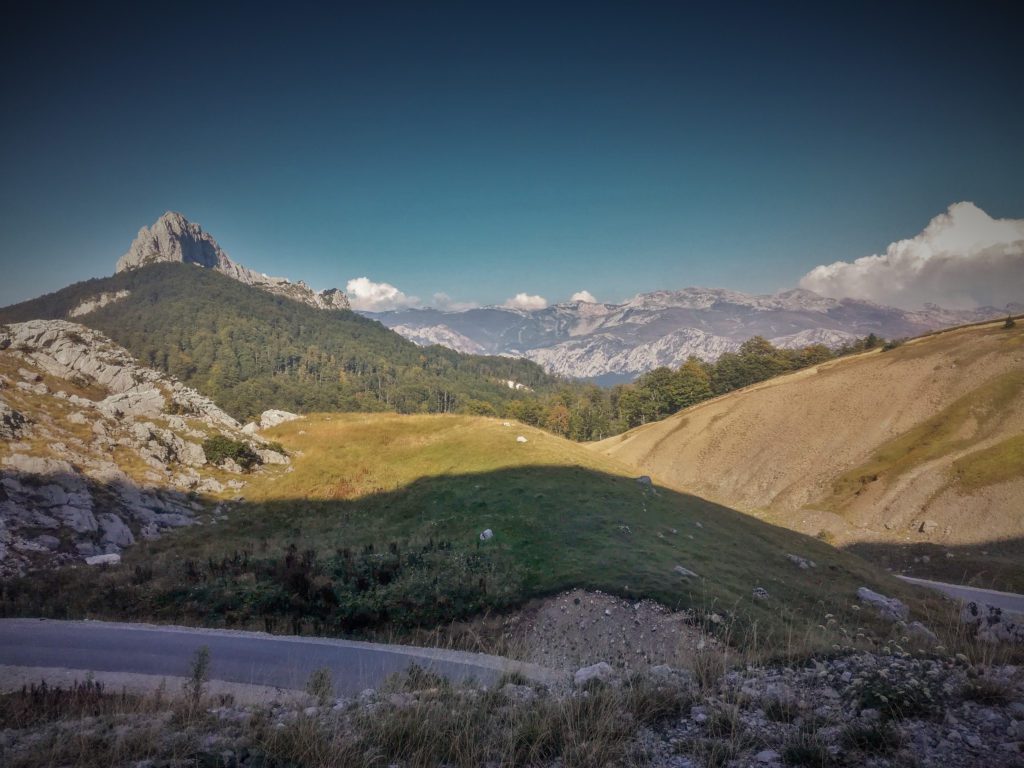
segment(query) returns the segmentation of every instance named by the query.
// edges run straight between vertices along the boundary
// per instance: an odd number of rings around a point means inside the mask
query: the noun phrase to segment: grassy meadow
[[[285,424],[265,433],[292,454],[293,466],[270,468],[249,482],[244,498],[226,502],[204,523],[131,548],[117,568],[68,568],[5,585],[2,606],[6,614],[130,619],[325,634],[348,634],[429,627],[523,604],[527,600],[575,587],[598,589],[629,598],[653,598],[672,608],[688,609],[710,630],[732,632],[735,643],[756,642],[784,649],[827,648],[853,642],[858,629],[871,624],[871,612],[854,608],[856,588],[865,585],[909,600],[920,617],[938,604],[861,560],[816,540],[666,487],[638,482],[624,466],[587,448],[536,429],[480,417],[373,414],[321,414]],[[800,570],[786,557],[789,552],[814,561],[818,567]],[[768,591],[767,600],[752,597],[757,587]],[[483,530],[493,530],[493,539],[480,541]],[[679,575],[677,565],[697,575]]]

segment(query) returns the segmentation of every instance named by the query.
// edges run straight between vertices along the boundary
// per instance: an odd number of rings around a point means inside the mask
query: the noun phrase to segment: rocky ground
[[[122,550],[139,539],[156,538],[164,530],[193,523],[204,508],[243,489],[246,474],[233,459],[209,462],[202,445],[215,435],[249,446],[263,465],[285,465],[289,458],[269,448],[256,433],[243,433],[241,426],[206,397],[155,370],[137,365],[129,354],[95,331],[64,321],[34,321],[0,327],[0,575],[15,575],[31,568],[85,560],[92,564],[116,562]]]
[[[208,696],[195,703],[188,692],[164,691],[163,697],[102,702],[94,697],[84,711],[66,697],[62,703],[40,706],[47,698],[35,692],[36,715],[25,714],[31,691],[1,698],[0,708],[9,723],[0,733],[0,758],[5,765],[98,764],[155,768],[159,766],[443,766],[650,766],[661,768],[700,766],[878,766],[1009,767],[1024,765],[1024,677],[1017,666],[970,664],[965,657],[921,659],[899,654],[858,654],[788,666],[748,667],[716,675],[698,666],[696,673],[657,665],[641,676],[618,671],[603,663],[579,670],[574,681],[548,688],[509,678],[490,690],[470,686],[452,687],[421,671],[350,699],[330,698],[312,678],[308,697],[247,706]],[[81,751],[91,749],[90,761],[81,763]]]
[[[663,664],[681,667],[690,665],[695,654],[715,646],[717,642],[696,628],[689,612],[673,611],[656,602],[647,600],[632,602],[600,592],[574,590],[536,603],[510,617],[505,623],[505,629],[521,638],[522,645],[516,655],[525,660],[555,669],[569,670],[605,661],[625,670],[635,670]]]

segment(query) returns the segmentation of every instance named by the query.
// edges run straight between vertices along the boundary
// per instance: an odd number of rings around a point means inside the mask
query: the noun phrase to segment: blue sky
[[[0,126],[0,305],[25,299],[90,276],[107,275],[138,229],[171,208],[204,225],[234,259],[258,270],[300,278],[322,289],[363,275],[428,300],[437,291],[458,299],[495,304],[520,291],[558,301],[583,288],[608,301],[641,291],[699,285],[765,292],[793,286],[813,266],[882,252],[894,240],[914,235],[952,203],[968,199],[994,217],[1024,218],[1024,69],[1012,4],[861,4],[836,12],[814,5],[724,4],[715,8],[682,4],[379,3],[325,11],[296,2],[263,13],[254,6],[210,10],[200,5],[102,7],[9,12],[0,39],[4,117]]]

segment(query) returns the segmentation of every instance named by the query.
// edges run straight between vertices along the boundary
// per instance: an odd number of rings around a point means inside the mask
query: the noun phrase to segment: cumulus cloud
[[[416,296],[409,296],[391,284],[385,282],[377,283],[364,276],[347,281],[346,290],[352,309],[366,311],[385,311],[416,306],[421,302]]]
[[[454,300],[447,294],[442,292],[438,292],[433,295],[433,306],[440,310],[450,312],[461,312],[481,306],[475,302],[462,302]]]
[[[513,297],[506,300],[502,306],[506,308],[526,310],[538,310],[545,309],[548,305],[547,300],[541,296],[537,295],[529,295],[525,293],[518,293]]]
[[[800,287],[834,298],[857,298],[913,309],[930,302],[951,308],[969,308],[979,306],[1004,307],[1007,303],[1024,301],[1024,219],[994,219],[969,201],[950,205],[947,212],[936,217],[915,237],[890,244],[884,254],[867,256],[848,262],[840,261],[814,268],[800,280]]]
[[[573,294],[570,300],[573,302],[581,302],[598,303],[598,301],[593,294],[586,290],[582,290]]]

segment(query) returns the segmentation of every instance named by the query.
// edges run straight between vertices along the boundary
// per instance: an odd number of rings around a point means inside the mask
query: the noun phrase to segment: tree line
[[[695,404],[779,375],[818,364],[835,358],[876,348],[890,349],[900,344],[898,340],[885,341],[873,333],[837,349],[818,344],[795,349],[779,348],[759,335],[743,343],[736,352],[723,353],[713,364],[691,355],[679,368],[659,367],[641,375],[632,383],[605,389],[592,385],[568,385],[553,393],[510,402],[505,407],[504,414],[577,441],[599,440],[647,423],[660,420]]]

